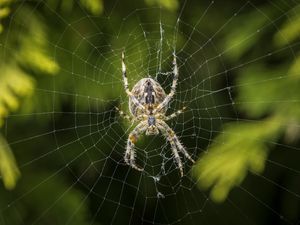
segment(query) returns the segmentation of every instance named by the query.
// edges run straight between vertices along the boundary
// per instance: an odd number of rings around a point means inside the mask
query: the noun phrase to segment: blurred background
[[[47,224],[229,224],[300,224],[300,144],[299,140],[300,130],[300,2],[295,0],[257,1],[244,1],[230,0],[223,2],[188,0],[133,0],[129,1],[113,0],[25,0],[0,0],[0,225]],[[123,88],[121,68],[121,53],[125,49],[127,70],[130,88],[142,78],[150,76],[158,81],[168,94],[172,80],[172,55],[176,53],[179,69],[179,79],[176,94],[168,109],[168,115],[186,106],[186,112],[168,122],[188,151],[197,162],[193,165],[181,155],[184,166],[184,175],[181,179],[168,142],[162,136],[142,136],[137,143],[137,163],[146,168],[144,172],[135,171],[125,164],[123,160],[127,137],[136,125],[121,118],[115,107],[119,108],[128,114],[128,99]]]

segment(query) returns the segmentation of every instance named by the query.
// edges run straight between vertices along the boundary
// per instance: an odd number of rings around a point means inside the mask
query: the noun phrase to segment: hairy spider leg
[[[169,139],[169,140],[171,147],[174,157],[175,160],[177,164],[180,171],[180,176],[183,177],[183,167],[182,162],[178,153],[175,142],[171,139]]]
[[[125,54],[123,50],[122,55],[122,72],[123,82],[126,93],[131,99],[133,103],[134,104],[138,107],[144,110],[145,110],[145,108],[136,98],[129,89],[128,80],[126,70],[125,58]]]
[[[167,121],[172,119],[183,113],[186,108],[187,107],[183,107],[182,109],[177,111],[177,112],[172,113],[171,115],[165,117],[164,120]]]
[[[126,119],[130,121],[134,119],[133,117],[132,119],[132,117],[128,115],[117,107],[114,108],[119,112],[117,113],[121,114],[119,115]]]
[[[177,147],[179,150],[179,151],[183,153],[187,159],[189,159],[192,163],[196,163],[195,162],[193,159],[186,150],[185,148],[181,143],[176,135],[175,134],[174,140],[175,138],[175,142],[177,146]]]
[[[164,108],[168,105],[170,101],[173,97],[176,91],[176,88],[179,75],[177,63],[176,59],[176,55],[174,53],[173,64],[173,73],[174,75],[172,84],[170,93],[166,96],[166,97],[157,107],[153,112],[154,114],[158,112]]]
[[[117,107],[115,107],[115,108],[122,117],[130,121],[131,122],[141,121],[146,119],[148,118],[147,115],[140,115],[136,117],[131,116],[126,114],[125,112],[121,110]]]
[[[139,123],[135,128],[129,135],[127,143],[126,150],[125,154],[124,159],[127,165],[129,165],[133,168],[139,171],[143,171],[143,168],[135,164],[135,149],[134,151],[135,143],[137,142],[139,135],[146,131],[147,127],[147,121],[143,121]]]
[[[162,133],[167,139],[170,143],[173,154],[176,162],[178,166],[180,171],[181,177],[183,176],[183,166],[180,157],[178,153],[178,150],[185,155],[185,157],[189,159],[191,162],[196,163],[185,149],[183,145],[180,142],[177,136],[173,130],[163,121],[158,119],[157,124],[158,127]]]

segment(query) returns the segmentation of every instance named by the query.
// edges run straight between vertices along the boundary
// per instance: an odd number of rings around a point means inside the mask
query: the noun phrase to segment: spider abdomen
[[[151,111],[155,109],[165,98],[166,96],[165,92],[159,83],[154,80],[151,78],[143,78],[136,83],[132,89],[132,93],[135,97],[147,110]],[[129,108],[131,113],[136,117],[144,113],[134,104],[129,98]],[[166,112],[166,108],[161,109],[161,113],[165,113]]]

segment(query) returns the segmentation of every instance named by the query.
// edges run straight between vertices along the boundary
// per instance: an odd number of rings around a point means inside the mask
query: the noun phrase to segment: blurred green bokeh
[[[260,1],[244,2],[231,0],[226,3],[206,1],[153,0],[117,1],[93,0],[64,0],[28,1],[0,0],[0,175],[3,185],[0,189],[0,224],[139,224],[143,223],[177,224],[218,224],[222,222],[222,215],[233,224],[240,224],[242,215],[231,216],[229,203],[238,202],[238,206],[248,213],[254,224],[285,224],[286,220],[295,223],[299,220],[299,167],[300,81],[300,48],[298,44],[300,36],[300,10],[296,1]],[[187,176],[178,189],[179,176],[176,169],[154,187],[152,179],[135,172],[122,164],[122,157],[128,132],[133,127],[121,119],[113,108],[117,106],[128,112],[127,100],[121,81],[120,54],[124,48],[126,52],[130,86],[145,75],[158,73],[157,80],[169,91],[172,75],[165,73],[172,70],[172,53],[176,49],[180,71],[178,91],[170,108],[174,111],[186,105],[188,111],[171,124],[185,146],[197,161],[190,169],[186,160],[185,172]],[[152,170],[153,177],[160,169],[161,148],[169,149],[168,144],[161,137],[149,138],[144,136],[139,147],[142,153],[154,158],[145,168]],[[158,213],[156,203],[157,185],[172,199],[160,202],[165,211]],[[253,208],[253,199],[246,197],[246,190],[256,196],[272,210]],[[208,201],[220,211],[221,217],[212,216],[213,209],[202,210]],[[174,212],[171,207],[175,204],[180,210]],[[271,187],[260,183],[267,183],[266,178],[271,181]],[[182,219],[194,212],[199,212],[187,219]],[[147,153],[147,149],[156,149],[156,152]],[[264,181],[256,179],[266,177]]]

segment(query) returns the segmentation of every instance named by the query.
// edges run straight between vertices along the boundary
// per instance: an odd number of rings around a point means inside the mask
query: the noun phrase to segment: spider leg
[[[121,110],[117,107],[114,108],[119,112],[119,113],[122,117],[130,121],[131,122],[141,121],[147,119],[147,116],[145,115],[140,115],[136,117],[131,116],[126,114],[125,112]]]
[[[180,110],[179,110],[176,112],[168,116],[166,116],[164,120],[167,121],[172,119],[176,117],[180,114],[183,113],[186,108],[187,107],[184,107]]]
[[[176,88],[179,75],[177,63],[176,59],[176,55],[174,53],[173,64],[173,73],[174,75],[172,84],[170,93],[166,96],[166,97],[157,107],[153,112],[154,113],[159,112],[159,111],[167,106],[173,97],[176,91]]]
[[[138,107],[144,109],[146,108],[136,99],[136,98],[129,89],[127,74],[126,70],[125,57],[125,53],[123,50],[122,55],[122,72],[123,82],[126,94],[127,94],[130,99],[131,97],[131,99],[133,103],[134,104]]]
[[[138,138],[140,134],[144,132],[147,128],[147,122],[145,121],[143,121],[139,123],[135,128],[129,135],[127,143],[126,150],[124,157],[125,163],[135,169],[139,171],[143,171],[143,168],[135,164],[135,153],[134,148]]]
[[[178,150],[185,155],[186,159],[187,158],[194,163],[195,162],[189,154],[185,149],[183,145],[180,142],[177,136],[173,130],[163,121],[162,120],[158,120],[157,123],[158,128],[160,129],[162,133],[167,139],[170,142],[173,154],[180,171],[181,176],[183,176],[183,166],[177,150]]]
[[[124,87],[127,94],[130,93],[129,88],[126,69],[125,58],[125,54],[123,50],[122,55],[122,71]]]
[[[130,121],[134,119],[132,117],[128,115],[117,107],[114,108],[117,110],[121,117],[122,117]]]
[[[187,159],[189,159],[192,163],[196,163],[195,162],[186,150],[185,148],[181,143],[176,135],[175,134],[174,140],[175,138],[175,142],[177,146],[177,147],[179,150],[179,151],[183,153]]]
[[[176,162],[179,168],[181,177],[183,177],[183,167],[182,162],[178,153],[175,142],[171,139],[169,139],[169,140],[173,154]]]

